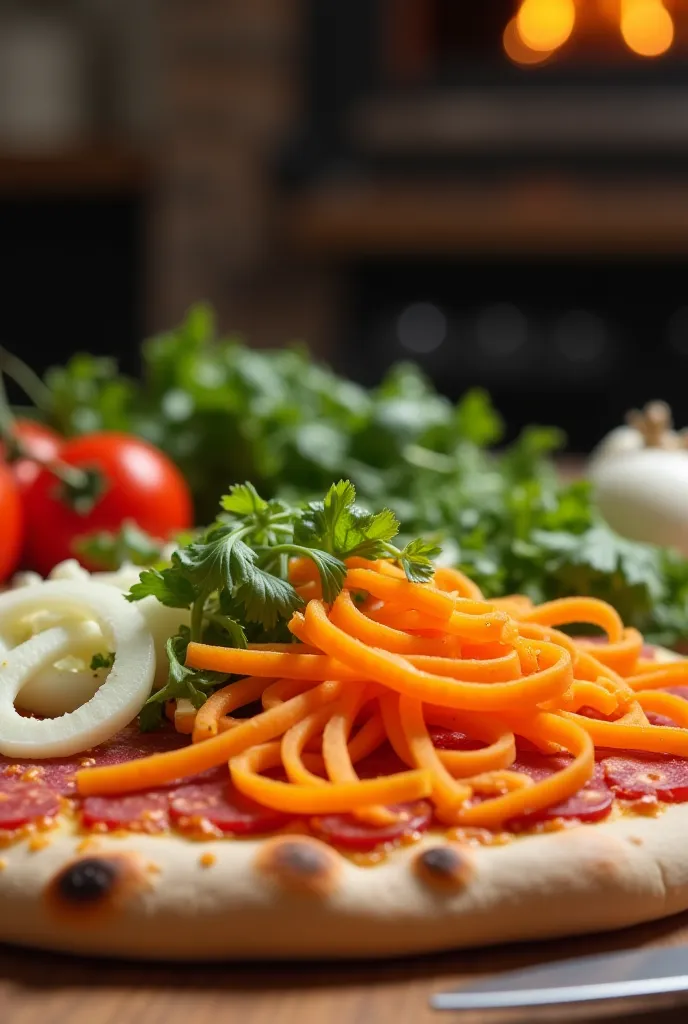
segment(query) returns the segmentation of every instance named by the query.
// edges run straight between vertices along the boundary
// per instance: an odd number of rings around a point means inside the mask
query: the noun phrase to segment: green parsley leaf
[[[246,618],[250,621],[262,623],[268,630],[274,627],[279,619],[288,619],[294,611],[303,605],[303,601],[290,583],[257,567],[253,567],[250,578],[241,583],[236,592],[237,600],[244,606]]]
[[[432,560],[441,553],[441,546],[418,539],[410,542],[399,552],[398,558],[409,580],[418,583],[428,582],[434,574],[434,566]]]
[[[150,731],[158,726],[162,718],[163,706],[168,700],[184,698],[189,699],[196,708],[200,708],[212,690],[225,683],[229,677],[225,674],[201,670],[193,670],[184,665],[189,639],[189,630],[182,630],[179,634],[169,639],[166,645],[169,667],[168,679],[164,687],[152,693],[139,716],[139,723],[142,731]]]
[[[242,516],[261,514],[268,510],[268,503],[259,495],[254,486],[250,482],[232,486],[227,494],[221,500],[222,508],[226,511]]]
[[[504,425],[502,419],[494,407],[488,394],[484,389],[476,388],[464,394],[456,409],[456,418],[458,430],[461,438],[481,447],[494,444],[501,440],[504,432]]]
[[[231,589],[251,577],[256,555],[242,539],[244,531],[233,526],[218,524],[208,530],[202,539],[194,542],[174,553],[172,557],[173,569],[179,571],[199,592],[208,593],[221,588]]]
[[[115,660],[115,652],[108,652],[104,654],[99,652],[93,655],[90,664],[90,669],[94,671],[111,668]]]
[[[151,569],[141,572],[138,583],[132,585],[129,593],[125,595],[126,599],[133,602],[152,596],[166,606],[174,608],[189,608],[195,599],[196,591],[191,582],[174,568],[168,568],[161,570]]]
[[[395,515],[390,509],[384,509],[374,515],[356,504],[356,490],[349,481],[341,480],[330,488],[323,502],[311,502],[295,530],[295,539],[301,543],[314,547],[318,547],[343,560],[354,555],[374,559],[384,554],[384,545],[395,537],[400,527]]]

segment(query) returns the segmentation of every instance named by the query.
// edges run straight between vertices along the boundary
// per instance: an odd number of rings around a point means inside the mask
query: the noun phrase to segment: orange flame
[[[569,39],[574,29],[576,20],[576,6],[573,0],[523,0],[516,17],[516,26],[519,36],[526,47],[532,51],[550,53],[559,48]]]
[[[624,41],[630,50],[638,55],[646,57],[657,57],[669,50],[674,40],[674,25],[671,15],[660,0],[622,0],[620,28]]]

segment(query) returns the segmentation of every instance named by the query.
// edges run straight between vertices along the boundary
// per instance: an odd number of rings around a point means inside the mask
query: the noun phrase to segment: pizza
[[[472,582],[456,570],[437,568],[428,582],[415,582],[392,560],[347,558],[345,583],[334,600],[323,600],[318,574],[307,559],[293,559],[288,572],[304,600],[288,621],[293,642],[248,643],[244,648],[189,642],[185,661],[189,670],[225,674],[198,707],[181,698],[166,700],[164,724],[142,732],[138,715],[155,682],[158,647],[150,619],[106,580],[70,574],[0,595],[0,941],[83,954],[178,960],[245,958],[381,957],[584,933],[628,926],[688,908],[688,661],[646,644],[605,602],[583,596],[535,605],[523,595],[486,602]]]

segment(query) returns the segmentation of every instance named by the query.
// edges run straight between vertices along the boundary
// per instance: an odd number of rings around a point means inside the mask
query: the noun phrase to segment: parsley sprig
[[[173,553],[169,567],[145,569],[127,596],[133,602],[152,596],[168,607],[190,609],[190,626],[168,640],[169,677],[166,686],[152,695],[141,717],[142,728],[153,728],[159,721],[165,700],[186,697],[199,708],[212,690],[227,680],[227,676],[188,669],[184,662],[189,641],[205,641],[231,647],[244,647],[250,642],[292,639],[286,625],[294,611],[305,603],[289,579],[289,559],[296,557],[311,559],[318,572],[325,602],[332,603],[342,588],[346,573],[345,559],[355,555],[368,559],[389,558],[401,564],[410,580],[423,583],[433,576],[432,560],[440,551],[434,544],[417,539],[399,547],[391,543],[399,531],[399,522],[388,508],[374,514],[357,505],[355,487],[347,480],[332,485],[323,500],[294,506],[278,500],[265,501],[250,482],[233,486],[221,502],[222,511],[215,522],[199,536]]]

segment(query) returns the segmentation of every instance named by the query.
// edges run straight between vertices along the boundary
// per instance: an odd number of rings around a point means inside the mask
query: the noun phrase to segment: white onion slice
[[[15,709],[14,702],[21,689],[35,673],[65,656],[88,626],[82,623],[54,627],[36,635],[4,654],[0,663],[0,753],[10,757],[42,758],[69,755],[87,750],[113,736],[133,720],[150,693],[155,672],[155,654],[151,633],[137,609],[123,600],[121,594],[107,585],[90,582],[58,580],[0,594],[0,617],[8,616],[16,619],[18,614],[43,609],[86,616],[98,622],[110,648],[116,652],[115,662],[106,680],[89,701],[75,710],[60,717],[41,720],[23,717]]]
[[[79,630],[74,630],[74,621],[59,621],[59,617],[55,616],[58,621],[49,624],[71,629],[73,639],[70,645],[68,659],[76,664],[68,669],[61,658],[56,664],[49,664],[38,670],[24,683],[15,700],[15,705],[23,710],[42,716],[56,717],[75,710],[93,697],[106,678],[109,670],[105,669],[92,670],[89,666],[94,653],[103,652],[105,642],[99,625],[91,620],[78,620]],[[12,646],[6,638],[0,635],[0,659]]]

